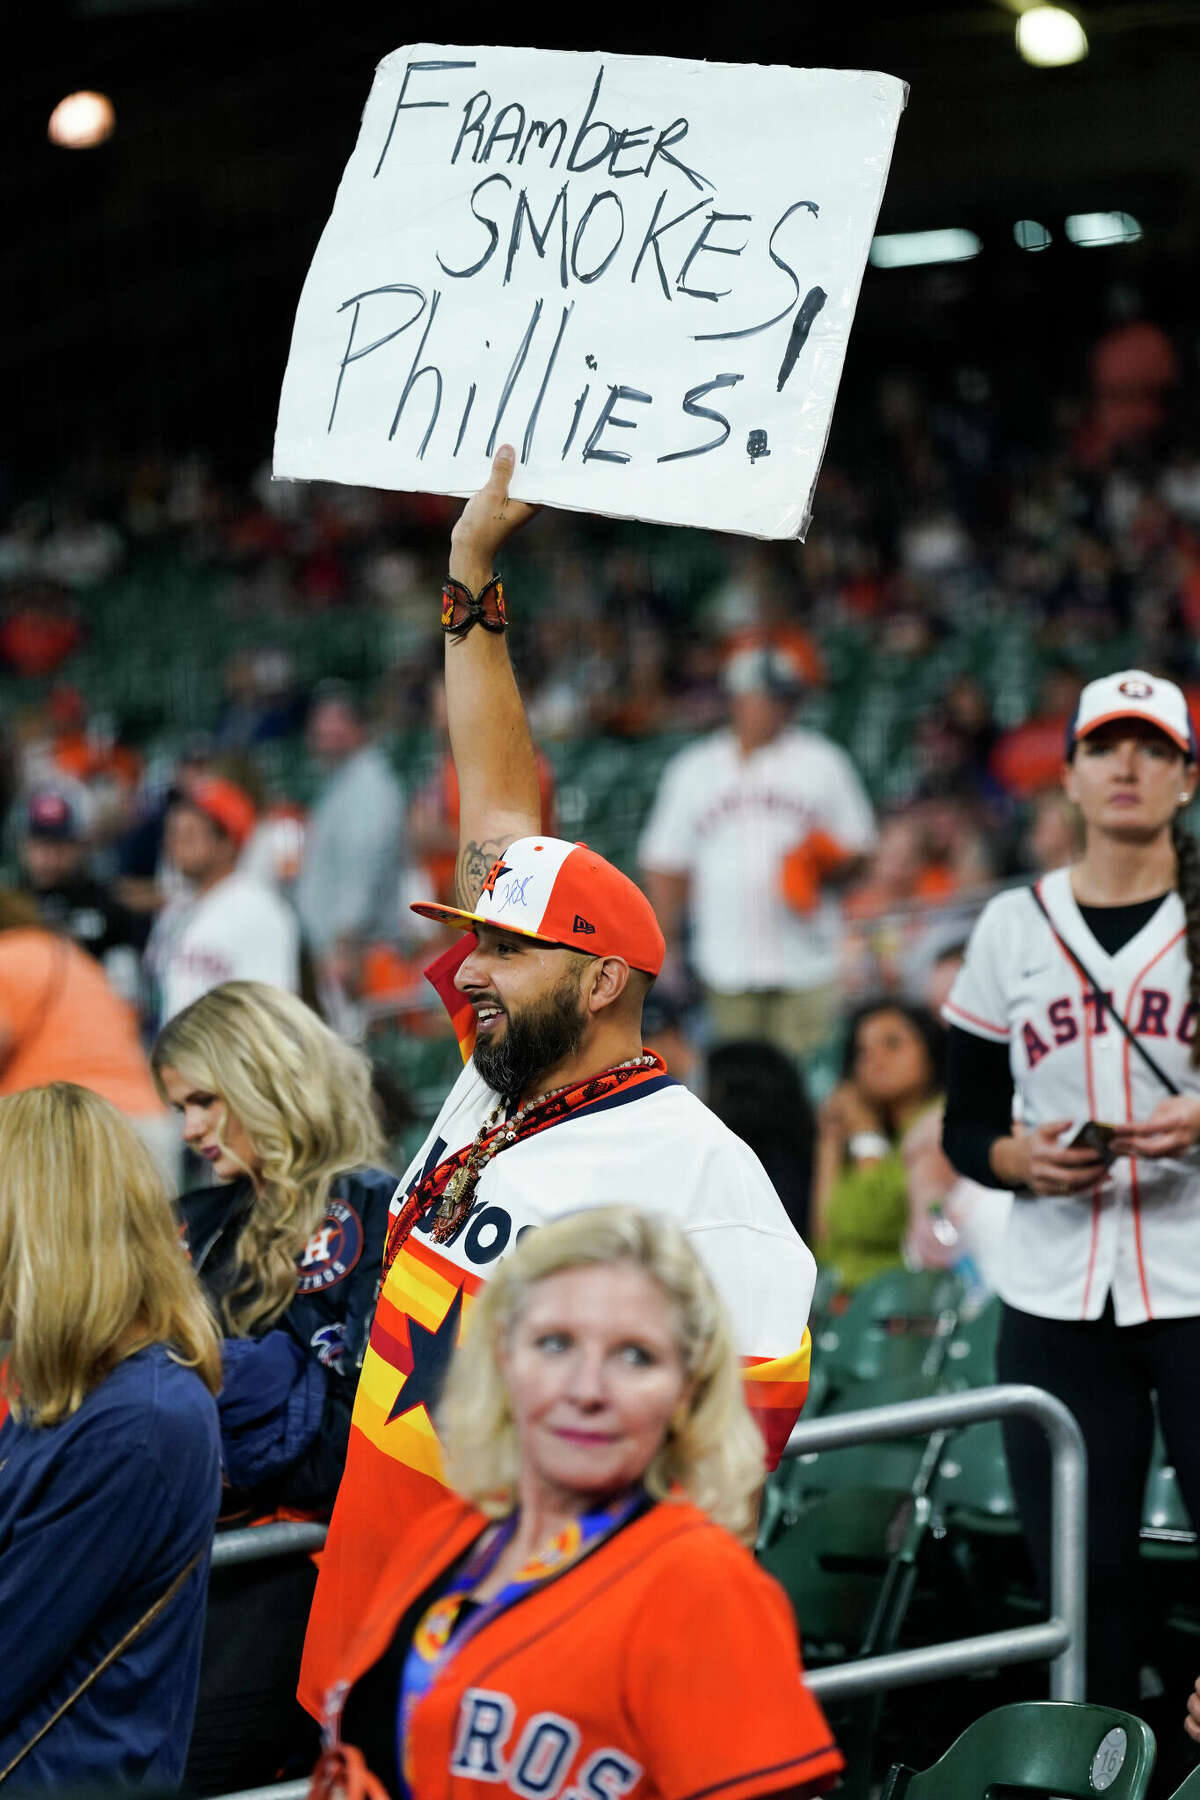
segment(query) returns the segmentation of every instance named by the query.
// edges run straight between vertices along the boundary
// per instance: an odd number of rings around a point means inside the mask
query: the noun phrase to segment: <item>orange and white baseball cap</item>
[[[257,824],[257,814],[253,802],[241,787],[224,777],[205,775],[188,780],[183,786],[180,796],[181,801],[203,814],[241,848],[252,834]]]
[[[615,956],[653,977],[659,973],[665,956],[665,941],[649,901],[632,880],[584,844],[539,835],[514,841],[490,870],[475,912],[435,903],[414,903],[410,908],[419,915],[469,930],[488,925],[545,943],[575,949],[592,956]]]
[[[1083,688],[1067,733],[1066,752],[1069,758],[1076,742],[1104,724],[1126,718],[1137,718],[1156,726],[1192,761],[1197,760],[1197,743],[1195,731],[1184,694],[1174,682],[1132,668],[1094,680]]]

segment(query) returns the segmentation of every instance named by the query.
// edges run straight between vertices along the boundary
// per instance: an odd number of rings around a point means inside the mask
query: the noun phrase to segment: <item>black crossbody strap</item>
[[[1066,941],[1056,926],[1036,886],[1032,886],[1029,891],[1035,904],[1043,916],[1059,946],[1078,971],[1099,1003],[1110,1015],[1133,1048],[1171,1095],[1179,1095],[1181,1091],[1131,1029],[1106,991],[1099,986],[1080,957]]]

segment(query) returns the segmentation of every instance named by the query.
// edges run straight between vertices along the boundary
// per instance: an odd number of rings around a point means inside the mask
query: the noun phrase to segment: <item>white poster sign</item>
[[[804,534],[906,86],[888,75],[494,47],[469,49],[421,45],[398,49],[379,65],[353,152],[301,294],[280,402],[274,474],[452,495],[475,491],[499,442],[516,445],[515,495],[560,507],[779,538]]]

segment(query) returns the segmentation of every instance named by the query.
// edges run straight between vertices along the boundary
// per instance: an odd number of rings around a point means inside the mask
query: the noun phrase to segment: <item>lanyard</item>
[[[456,1632],[457,1623],[471,1589],[486,1579],[516,1531],[519,1516],[515,1513],[495,1528],[484,1533],[447,1589],[427,1607],[419,1620],[403,1665],[397,1705],[397,1767],[402,1771],[406,1792],[411,1794],[411,1760],[408,1753],[409,1730],[416,1707],[463,1645],[519,1600],[538,1589],[608,1539],[651,1503],[641,1487],[621,1500],[571,1521],[551,1542],[529,1558],[497,1595],[475,1607]]]

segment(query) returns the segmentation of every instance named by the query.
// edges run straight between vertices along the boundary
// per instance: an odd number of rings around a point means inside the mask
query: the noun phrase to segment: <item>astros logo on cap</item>
[[[632,880],[585,845],[540,835],[514,841],[490,870],[474,911],[431,903],[414,903],[413,912],[466,930],[488,925],[551,945],[577,948],[595,957],[616,956],[645,973],[657,976],[665,956],[665,943],[650,903]]]
[[[1066,752],[1069,760],[1077,741],[1103,726],[1118,720],[1134,718],[1153,725],[1172,741],[1189,760],[1197,760],[1197,741],[1185,694],[1175,683],[1164,678],[1152,677],[1144,670],[1130,669],[1095,679],[1082,689],[1074,716],[1067,729]]]

